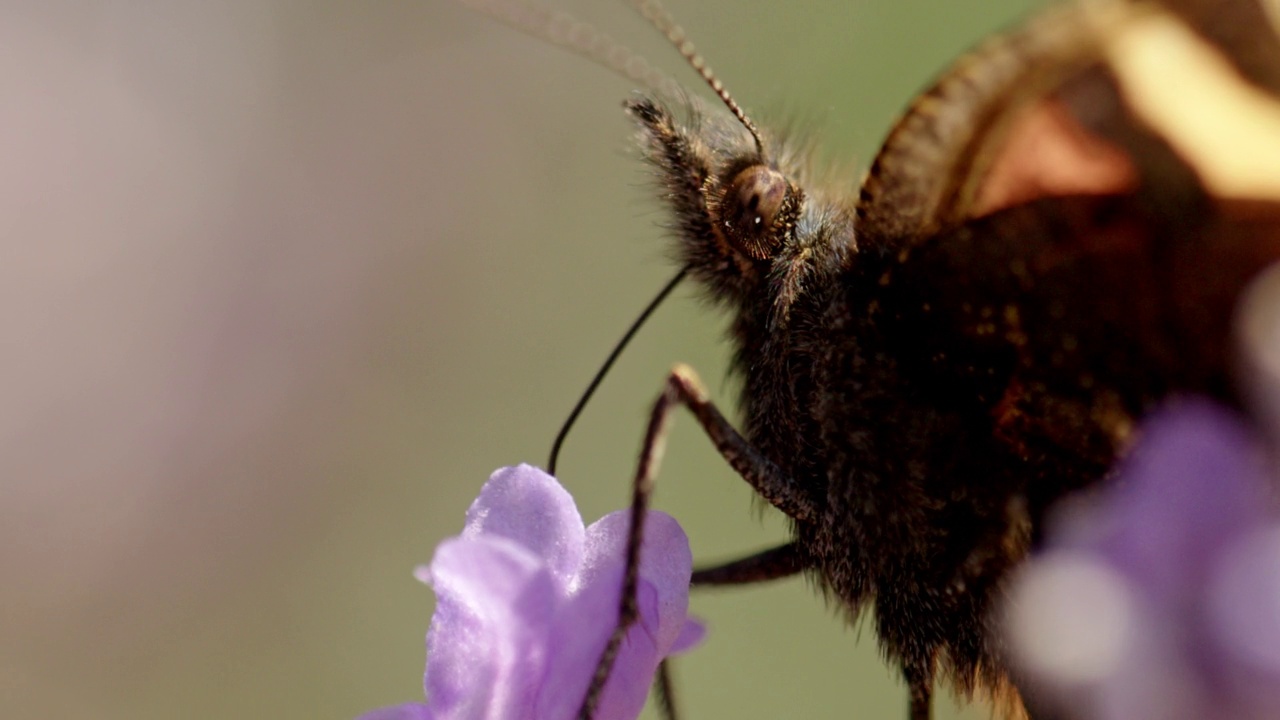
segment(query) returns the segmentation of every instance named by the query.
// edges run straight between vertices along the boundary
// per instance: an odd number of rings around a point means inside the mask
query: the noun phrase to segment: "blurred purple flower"
[[[1074,500],[1059,516],[1048,537],[1048,550],[1029,565],[1015,585],[1008,619],[1014,654],[1042,701],[1062,717],[1113,720],[1280,717],[1280,528],[1269,491],[1273,480],[1261,440],[1240,416],[1207,402],[1191,399],[1154,416],[1143,426],[1139,440],[1112,483],[1094,497]]]
[[[523,465],[495,471],[469,510],[462,534],[440,544],[430,565],[418,568],[414,575],[434,588],[438,603],[427,634],[426,702],[381,709],[364,715],[360,720],[568,720],[576,715],[600,656],[617,619],[624,569],[624,551],[629,523],[627,511],[612,512],[586,529],[571,496],[555,479],[535,467]],[[599,720],[631,720],[640,714],[660,660],[697,644],[703,633],[701,625],[686,616],[692,560],[687,537],[672,517],[653,511],[646,519],[638,592],[640,620],[626,635],[595,717]]]

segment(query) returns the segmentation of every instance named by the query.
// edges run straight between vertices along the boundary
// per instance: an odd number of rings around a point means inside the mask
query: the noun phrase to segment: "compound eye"
[[[738,249],[753,259],[768,259],[781,243],[781,233],[775,230],[774,226],[786,199],[789,185],[784,175],[776,170],[764,165],[754,165],[739,172],[730,183],[722,208],[722,219],[729,238]]]

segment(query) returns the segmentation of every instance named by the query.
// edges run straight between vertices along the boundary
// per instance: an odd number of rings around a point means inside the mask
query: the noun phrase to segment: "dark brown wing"
[[[828,438],[833,481],[830,503],[855,529],[837,538],[860,568],[851,582],[839,561],[824,565],[824,581],[854,604],[873,586],[881,643],[902,665],[920,718],[937,668],[961,689],[1004,687],[999,621],[992,615],[1005,574],[1037,539],[1047,507],[1063,496],[1102,479],[1141,418],[1154,405],[1182,393],[1203,393],[1236,403],[1230,335],[1235,304],[1249,281],[1280,255],[1280,183],[1269,168],[1280,168],[1280,110],[1272,110],[1280,64],[1274,30],[1254,0],[1169,0],[1168,7],[1119,1],[1075,6],[1043,16],[1018,33],[991,42],[960,62],[916,103],[890,135],[862,189],[857,218],[858,255],[850,261],[836,329],[850,336],[830,366],[836,401],[820,406],[847,429]],[[1141,50],[1183,35],[1184,51],[1166,53],[1157,72],[1141,66]],[[1260,150],[1251,170],[1217,160],[1233,152],[1242,167],[1254,160],[1223,140],[1255,140]],[[1208,109],[1221,111],[1209,126],[1188,127],[1183,116]]]
[[[1149,14],[1119,12],[1107,26],[1075,6],[1038,19],[1021,32],[987,44],[954,68],[899,122],[864,185],[859,232],[874,248],[899,253],[885,273],[885,301],[908,362],[923,363],[922,372],[976,393],[1014,443],[1041,437],[1085,459],[1108,463],[1135,418],[1172,391],[1195,391],[1231,398],[1229,335],[1233,307],[1246,282],[1280,255],[1278,197],[1222,198],[1183,139],[1165,138],[1159,113],[1178,114],[1188,107],[1136,108],[1133,73],[1115,67],[1117,35],[1147,20]],[[1280,86],[1280,42],[1260,5],[1252,0],[1169,0],[1169,13],[1230,63],[1242,82],[1273,94]],[[1164,75],[1150,81],[1166,84],[1190,58],[1171,57]],[[1234,116],[1223,113],[1221,133],[1238,133]],[[895,218],[890,202],[907,203]]]
[[[904,358],[914,358],[919,373],[968,389],[988,405],[1000,428],[1016,443],[1037,438],[1104,466],[1127,434],[1131,421],[1172,392],[1200,392],[1231,399],[1230,321],[1237,298],[1250,279],[1280,255],[1280,203],[1216,202],[1193,224],[1169,225],[1154,217],[1137,195],[1045,199],[1005,210],[929,238],[903,253],[886,275],[885,308]]]

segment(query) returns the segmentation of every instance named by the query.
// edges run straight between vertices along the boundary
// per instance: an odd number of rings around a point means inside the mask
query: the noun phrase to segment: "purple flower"
[[[1033,561],[1016,582],[1009,617],[1012,650],[1037,692],[1065,718],[1107,719],[1280,718],[1280,528],[1270,492],[1273,479],[1261,439],[1233,412],[1193,399],[1174,406],[1145,423],[1133,452],[1120,466],[1117,478],[1095,497],[1078,499],[1062,511],[1048,538],[1049,550]]]
[[[618,615],[629,521],[627,511],[614,512],[586,528],[570,495],[553,478],[535,467],[524,465],[495,471],[469,510],[462,534],[439,545],[431,565],[419,568],[414,575],[435,589],[438,604],[427,634],[426,702],[387,708],[363,715],[362,720],[566,720],[575,717]],[[600,720],[630,720],[640,713],[660,660],[688,648],[700,641],[703,627],[686,617],[692,560],[687,538],[676,522],[664,513],[650,512],[646,521],[640,564],[639,602],[640,620],[627,633],[595,716]]]

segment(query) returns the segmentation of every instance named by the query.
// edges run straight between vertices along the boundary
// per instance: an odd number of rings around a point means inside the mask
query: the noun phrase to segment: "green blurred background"
[[[250,718],[344,720],[372,707],[419,698],[431,593],[409,576],[460,523],[469,502],[493,468],[522,461],[543,464],[554,431],[611,344],[670,274],[657,212],[620,106],[631,84],[445,0],[320,3],[288,0],[101,4],[70,0],[0,10],[0,231],[0,307],[6,320],[0,465],[0,715],[9,718]],[[819,134],[827,158],[863,167],[897,112],[951,57],[1029,11],[1031,1],[670,2],[670,8],[755,120],[794,118]],[[696,596],[693,610],[710,624],[710,640],[676,667],[685,718],[883,718],[905,714],[905,691],[877,656],[870,628],[848,628],[799,580]],[[721,404],[732,406],[720,317],[706,311],[687,288],[661,310],[616,368],[567,445],[560,472],[588,521],[622,505],[648,407],[673,361],[698,367]],[[683,522],[698,559],[721,559],[778,542],[782,524],[753,510],[752,497],[685,416],[678,418],[655,502]],[[692,87],[693,74],[624,3],[557,0],[556,5],[598,25]],[[985,707],[956,714],[944,695],[941,717],[987,717]]]

